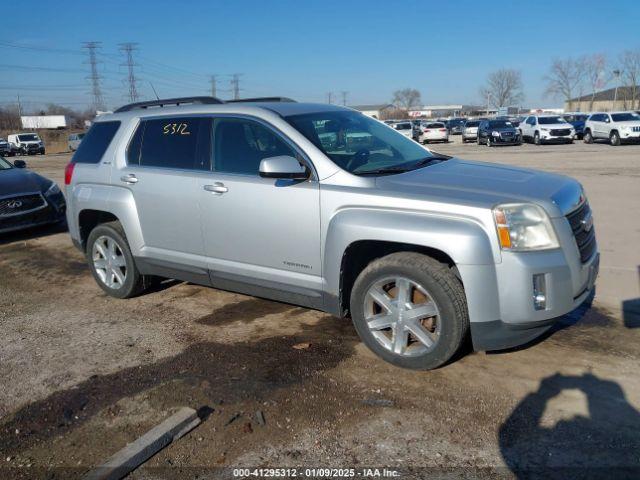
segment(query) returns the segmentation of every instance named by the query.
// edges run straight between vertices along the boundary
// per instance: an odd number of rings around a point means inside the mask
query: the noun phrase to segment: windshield
[[[567,122],[562,117],[558,116],[551,116],[549,117],[538,117],[538,123],[542,125],[552,124],[565,123]]]
[[[627,113],[611,114],[611,116],[614,122],[629,121],[638,121],[640,120],[640,116],[636,114],[632,113]]]
[[[455,126],[462,125],[465,121],[462,119],[453,119],[449,120],[449,125],[451,126]]]
[[[508,121],[504,120],[493,120],[495,121],[490,121],[488,126],[491,128],[508,128],[513,127],[512,123]]]
[[[23,142],[28,141],[39,141],[39,139],[37,135],[33,134],[28,134],[24,135],[18,135],[18,137],[19,141]]]
[[[2,157],[0,157],[0,170],[5,170],[13,168],[11,164]]]
[[[357,112],[345,111],[329,111],[285,117],[285,120],[328,156],[337,165],[350,173],[359,174],[375,173],[380,170],[396,169],[400,171],[408,168],[413,164],[422,164],[423,160],[438,158],[414,141],[393,131],[377,121]]]

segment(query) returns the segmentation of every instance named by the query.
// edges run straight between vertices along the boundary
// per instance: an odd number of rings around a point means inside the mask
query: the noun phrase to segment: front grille
[[[588,203],[585,201],[579,208],[570,213],[566,217],[572,230],[580,254],[581,262],[584,263],[590,259],[595,252],[597,247],[596,243],[595,232],[591,218],[592,212]],[[591,225],[589,229],[584,227]]]
[[[502,132],[501,135],[503,137],[509,137],[509,138],[513,136],[515,134],[512,132]]]
[[[553,136],[565,136],[570,135],[570,129],[552,129],[551,131],[550,129],[550,134]]]
[[[44,207],[47,204],[41,194],[31,194],[27,195],[17,196],[0,199],[0,217],[6,217],[24,214]]]
[[[633,128],[632,126],[632,131],[635,132],[640,132],[640,126],[634,126]]]

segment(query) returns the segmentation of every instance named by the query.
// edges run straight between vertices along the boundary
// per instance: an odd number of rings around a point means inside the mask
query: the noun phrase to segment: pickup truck
[[[581,305],[593,292],[599,260],[591,210],[583,187],[570,177],[527,169],[456,159],[433,152],[382,123],[346,107],[295,102],[281,97],[224,102],[212,97],[192,97],[131,104],[96,119],[65,170],[68,226],[73,243],[84,253],[96,282],[107,294],[120,299],[142,294],[157,278],[172,278],[321,310],[342,318],[350,318],[363,342],[382,359],[405,368],[432,369],[449,362],[469,338],[476,350],[497,350],[524,344],[547,330],[561,316]]]

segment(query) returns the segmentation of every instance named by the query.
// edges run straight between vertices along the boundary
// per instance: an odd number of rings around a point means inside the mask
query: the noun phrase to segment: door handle
[[[222,183],[220,182],[216,182],[212,185],[204,185],[204,190],[217,194],[222,194],[228,192],[228,188]]]
[[[138,182],[138,179],[135,174],[129,174],[121,177],[120,178],[121,181],[125,183],[132,184],[134,184]]]

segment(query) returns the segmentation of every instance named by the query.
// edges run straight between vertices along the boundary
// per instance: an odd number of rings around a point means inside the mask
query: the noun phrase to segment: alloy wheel
[[[122,249],[118,243],[112,238],[108,236],[100,236],[94,243],[92,249],[92,256],[93,266],[98,276],[104,285],[112,289],[118,289],[122,287],[126,280],[128,271],[125,257]]]
[[[421,355],[434,349],[439,341],[441,326],[438,308],[433,298],[424,287],[405,277],[399,276],[376,281],[367,291],[364,302],[365,321],[373,337],[386,349],[400,356],[412,356]]]

